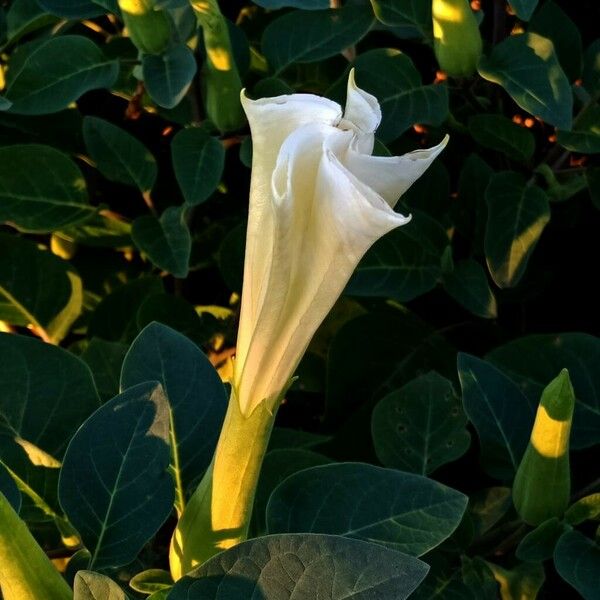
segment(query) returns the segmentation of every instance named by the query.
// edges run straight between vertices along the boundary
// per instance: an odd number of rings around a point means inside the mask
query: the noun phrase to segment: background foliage
[[[377,152],[399,154],[452,136],[448,148],[399,204],[414,220],[376,243],[359,266],[344,295],[314,339],[280,413],[259,485],[252,533],[276,535],[248,542],[210,561],[169,593],[171,599],[241,592],[254,581],[234,576],[251,555],[298,556],[307,564],[333,554],[337,560],[319,575],[324,586],[334,572],[358,575],[365,564],[378,565],[378,575],[361,574],[365,592],[417,598],[599,598],[598,483],[593,453],[600,439],[600,365],[595,278],[600,236],[600,39],[596,39],[599,14],[595,1],[484,0],[472,2],[484,41],[483,55],[473,76],[456,79],[442,73],[434,57],[430,2],[423,0],[347,0],[260,0],[222,3],[239,77],[252,97],[309,91],[343,102],[348,71],[354,66],[358,84],[379,98],[383,113]],[[75,582],[76,597],[126,597],[116,580],[133,596],[167,596],[166,551],[175,515],[209,462],[227,397],[213,366],[225,377],[235,344],[252,148],[248,130],[230,99],[218,99],[195,16],[187,0],[158,0],[157,7],[168,17],[170,37],[160,51],[139,53],[126,33],[116,0],[1,0],[0,13],[0,330],[0,488],[50,555],[61,560],[68,579]],[[573,504],[565,514],[533,527],[520,521],[512,504],[510,486],[527,444],[542,389],[566,367],[577,395],[570,456]],[[287,568],[283,557],[281,571],[259,580],[266,598],[277,598]],[[347,579],[330,596],[343,597],[357,582]]]

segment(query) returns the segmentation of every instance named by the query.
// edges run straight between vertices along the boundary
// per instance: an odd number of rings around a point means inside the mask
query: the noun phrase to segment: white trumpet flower
[[[349,78],[345,111],[335,102],[307,93],[251,100],[243,96],[242,101],[251,129],[253,144],[252,173],[241,314],[233,379],[233,387],[242,413],[248,415],[262,402],[273,406],[288,384],[313,335],[342,292],[359,261],[374,242],[391,230],[408,222],[410,218],[392,210],[399,198],[426,170],[447,143],[447,136],[439,145],[427,150],[417,150],[399,157],[372,156],[375,131],[382,118],[377,98],[357,87],[352,70]]]

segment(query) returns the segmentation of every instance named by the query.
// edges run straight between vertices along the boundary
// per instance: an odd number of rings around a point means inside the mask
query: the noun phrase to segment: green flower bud
[[[165,10],[154,10],[154,0],[118,0],[124,22],[131,40],[140,51],[147,54],[160,54],[165,51],[170,42],[171,36],[171,22]]]
[[[561,517],[568,506],[570,493],[569,440],[575,401],[575,397],[567,369],[563,370],[544,390],[537,412],[529,443],[519,466],[513,486],[513,501],[518,513],[525,522],[536,526],[553,517]]]
[[[477,21],[470,7],[468,0],[433,0],[432,5],[434,44],[434,49],[437,60],[442,70],[452,77],[468,77],[475,72],[477,64],[482,52],[482,41]]]
[[[4,495],[0,492],[0,588],[4,600],[72,600],[73,592],[32,536],[24,522],[17,515]]]

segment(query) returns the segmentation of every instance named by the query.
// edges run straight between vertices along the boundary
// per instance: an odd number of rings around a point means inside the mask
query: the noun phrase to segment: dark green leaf
[[[98,407],[99,401],[90,370],[81,360],[65,350],[26,336],[0,334],[0,363],[3,367],[0,371],[0,425],[13,435],[33,444],[52,456],[60,459],[70,438],[88,415]]]
[[[149,257],[152,263],[159,268],[166,271],[179,278],[187,277],[189,269],[189,261],[192,243],[191,235],[186,222],[186,207],[169,207],[163,213],[159,219],[150,215],[139,217],[133,222],[132,231],[132,237],[139,250]]]
[[[590,94],[600,91],[600,39],[597,39],[588,47],[585,53],[582,80],[583,85]]]
[[[75,19],[83,19],[97,17],[107,12],[103,6],[106,2],[111,0],[36,0],[40,5],[50,13],[64,18]],[[116,0],[112,0],[113,4],[116,6]]]
[[[230,230],[224,237],[219,247],[218,258],[219,269],[226,284],[231,291],[238,292],[242,291],[244,263],[246,235],[247,223],[242,223]]]
[[[36,0],[15,0],[11,5],[6,15],[7,33],[8,41],[12,44],[16,43],[23,36],[46,26],[58,22],[57,18],[47,13]]]
[[[319,453],[299,448],[289,448],[285,449],[270,450],[265,457],[261,470],[254,503],[252,516],[254,535],[263,535],[266,530],[266,509],[269,498],[274,489],[287,477],[292,474],[307,468],[330,463],[331,459]]]
[[[569,507],[565,514],[565,518],[566,522],[572,525],[577,525],[587,520],[600,520],[600,493],[595,493],[579,499],[579,500]]]
[[[81,570],[76,573],[74,584],[74,600],[127,600],[129,598],[119,586],[107,576],[87,570]]]
[[[498,114],[479,114],[471,117],[468,123],[469,131],[475,140],[484,147],[501,152],[510,158],[524,162],[532,158],[535,147],[535,140],[533,134],[528,130],[515,124],[508,118]]]
[[[181,131],[172,139],[171,148],[173,166],[177,180],[187,204],[193,206],[200,204],[207,200],[217,187],[221,179],[224,167],[225,153],[223,146],[217,138],[210,136],[199,128],[188,128]]]
[[[70,442],[62,465],[59,486],[60,502],[71,523],[75,526],[91,555],[89,568],[117,567],[133,561],[143,546],[156,532],[170,514],[174,497],[173,482],[168,470],[170,460],[169,439],[169,413],[167,401],[161,387],[155,382],[148,382],[130,388],[101,407],[82,425]]]
[[[155,183],[157,172],[157,168],[155,159],[145,146],[135,138],[125,131],[109,122],[100,118],[88,116],[83,121],[83,133],[87,150],[101,172],[107,179],[130,185],[137,186],[141,192],[149,192]]]
[[[519,18],[523,20],[528,21],[533,13],[538,3],[538,0],[508,0],[511,6]]]
[[[402,600],[408,597],[426,575],[428,566],[421,561],[375,544],[329,535],[288,535],[270,536],[247,541],[214,557],[179,581],[169,596],[169,600],[189,600],[193,599],[218,600],[250,598],[254,600],[286,600],[290,598],[326,598],[330,600],[362,600],[387,599]]]
[[[96,213],[91,217],[80,223],[69,226],[53,233],[64,240],[92,247],[101,247],[120,248],[132,246],[131,233],[131,225],[123,220],[115,218],[110,218]]]
[[[488,268],[496,284],[502,288],[513,287],[519,283],[526,269],[529,258],[550,218],[550,211],[548,199],[542,189],[534,185],[528,185],[524,176],[515,172],[501,172],[493,176],[486,190],[486,200],[488,211],[485,239],[485,251]]]
[[[289,7],[307,10],[327,9],[330,5],[329,0],[256,0],[254,3],[264,8],[273,10],[276,9]]]
[[[172,587],[173,581],[169,572],[161,569],[148,569],[137,574],[130,580],[129,584],[132,589],[141,593],[147,594],[151,594],[158,591]]]
[[[360,54],[353,63],[357,84],[377,98],[382,109],[382,121],[377,131],[377,135],[384,143],[394,140],[414,124],[421,123],[437,126],[444,122],[448,113],[448,93],[446,85],[423,84],[421,76],[408,55],[396,49],[385,49],[381,48]],[[343,76],[327,94],[342,98],[346,88],[347,77]]]
[[[528,33],[510,36],[494,47],[489,57],[482,57],[478,69],[481,76],[488,80],[501,85],[521,108],[559,128],[567,130],[571,129],[573,101],[570,84],[557,59],[552,43],[549,39],[533,33]]]
[[[115,290],[103,299],[91,316],[88,328],[88,337],[97,337],[111,341],[131,342],[139,331],[137,326],[136,315],[143,302],[150,296],[164,292],[163,286],[160,279],[152,277],[143,277],[136,280],[131,281]]]
[[[427,169],[423,175],[402,195],[399,209],[400,213],[405,211],[411,213],[415,211],[424,212],[429,216],[444,224],[446,216],[452,206],[450,198],[450,178],[447,170],[441,160],[435,160]]]
[[[443,281],[446,292],[465,308],[474,314],[483,318],[497,318],[497,306],[494,294],[491,289],[484,269],[477,261],[470,259],[456,263],[452,272],[444,275]]]
[[[527,534],[520,542],[516,550],[516,557],[521,560],[533,562],[541,562],[552,558],[557,541],[566,532],[572,528],[555,517],[540,524],[532,531]]]
[[[5,95],[12,103],[10,111],[17,114],[36,115],[53,113],[62,110],[89,90],[110,87],[117,78],[119,67],[116,61],[108,60],[94,43],[83,36],[66,35],[33,42],[21,47],[12,56],[7,73]]]
[[[487,566],[490,568],[496,580],[500,585],[503,598],[513,599],[524,598],[536,598],[545,580],[545,574],[542,565],[538,563],[522,563],[511,569],[506,569],[493,563],[486,561]]]
[[[296,430],[280,427],[274,427],[269,442],[269,451],[273,451],[279,449],[309,449],[321,445],[330,439],[329,437],[300,430]]]
[[[34,242],[12,235],[0,233],[0,319],[16,325],[30,325],[36,328],[39,335],[48,341],[58,343],[67,335],[73,323],[81,312],[83,299],[81,279],[68,263],[49,252],[39,249]]]
[[[576,120],[571,131],[558,130],[558,143],[565,148],[572,151],[588,154],[600,153],[600,105],[596,104],[586,108]]]
[[[477,538],[492,528],[513,506],[511,494],[511,489],[507,487],[493,487],[480,490],[471,495],[469,506],[469,514],[473,528],[473,536]]]
[[[582,333],[563,333],[565,334],[534,335],[521,338],[496,348],[486,357],[510,376],[512,380],[518,383],[533,405],[537,404],[544,388],[563,368],[567,368],[576,394],[576,404],[570,443],[572,448],[584,448],[597,444],[600,430],[600,371],[597,366],[600,362],[600,338]]]
[[[273,21],[265,28],[262,39],[262,49],[270,65],[275,72],[279,73],[292,64],[314,62],[333,56],[359,41],[369,30],[374,20],[370,7],[348,5],[336,10],[302,11],[293,11],[282,16]]]
[[[267,506],[267,526],[269,533],[288,533],[292,532],[333,534],[375,542],[415,556],[420,556],[437,546],[453,532],[459,524],[467,504],[467,496],[422,476],[360,463],[340,463],[309,468],[291,475],[274,490]]]
[[[154,102],[164,108],[173,108],[179,104],[189,89],[197,68],[193,52],[184,44],[171,47],[161,55],[143,54],[142,59],[142,71],[146,90]]]
[[[510,479],[515,473],[528,442],[534,419],[535,409],[538,399],[531,401],[520,391],[519,387],[489,363],[467,354],[458,353],[458,370],[463,393],[463,404],[466,413],[476,430],[480,439],[483,465],[485,469],[491,476],[501,479]]]
[[[74,162],[64,154],[48,146],[30,144],[9,146],[0,148],[0,220],[7,221],[23,231],[32,232],[49,232],[77,222],[92,216],[95,209],[88,204],[85,180],[81,172]]]
[[[405,226],[397,228],[375,243],[360,263],[346,289],[346,293],[359,296],[374,296],[391,297],[403,302],[409,301],[431,290],[441,276],[441,257],[449,242],[446,233],[440,224],[424,213],[415,213],[412,221]]]
[[[89,367],[93,374],[96,387],[101,400],[105,402],[115,396],[119,391],[119,382],[122,364],[127,350],[127,346],[118,342],[112,342],[97,338],[92,338],[87,347],[81,356],[81,358]]]
[[[559,540],[554,553],[554,564],[559,574],[580,593],[584,600],[598,600],[600,587],[600,549],[597,544],[577,531],[570,531],[563,534]]]
[[[546,0],[531,20],[528,31],[536,33],[551,40],[553,44],[558,59],[569,80],[574,81],[580,77],[582,68],[582,39],[578,28],[563,10],[553,0]]]
[[[434,471],[442,465],[457,459],[468,450],[471,435],[465,430],[466,418],[450,381],[433,372],[412,381],[397,391],[386,396],[377,403],[372,415],[371,426],[375,450],[380,461],[387,467],[405,470],[425,475]]]
[[[0,461],[0,494],[3,494],[17,514],[19,512],[21,507],[22,499],[21,494],[13,478]]]
[[[205,471],[212,457],[227,405],[227,396],[223,385],[215,369],[198,347],[182,335],[164,325],[153,323],[145,328],[134,341],[124,361],[121,379],[121,388],[126,389],[145,381],[156,380],[161,383],[168,398],[172,425],[170,433],[172,466],[177,484],[177,501],[179,509],[184,508],[186,491]]]
[[[430,36],[431,26],[431,3],[420,0],[371,0],[374,12],[378,20],[387,25],[394,26],[413,26],[423,37]]]

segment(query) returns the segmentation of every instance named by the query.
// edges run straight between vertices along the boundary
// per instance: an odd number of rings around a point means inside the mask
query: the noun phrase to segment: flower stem
[[[172,576],[176,580],[217,553],[244,541],[247,537],[257,483],[264,455],[266,451],[276,412],[270,412],[264,403],[258,406],[250,416],[246,417],[241,413],[237,399],[232,394],[212,463],[188,503],[173,535],[170,552],[170,565]]]

